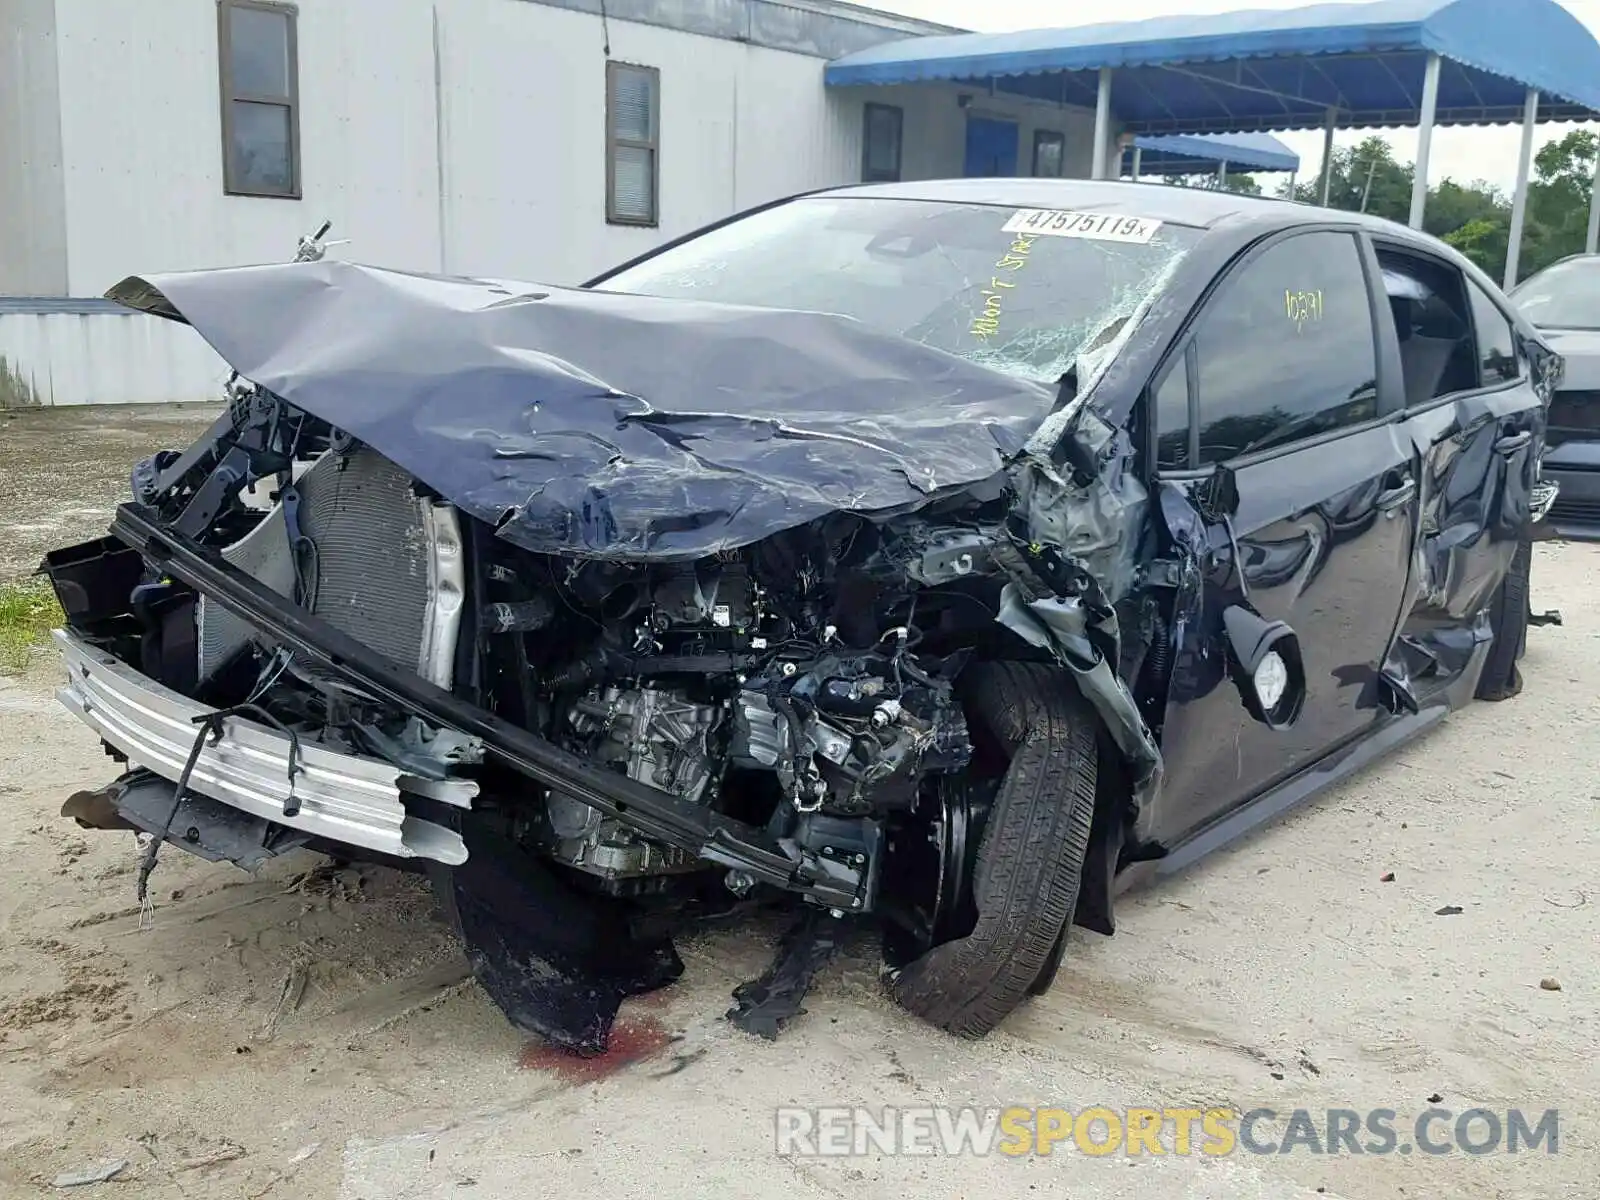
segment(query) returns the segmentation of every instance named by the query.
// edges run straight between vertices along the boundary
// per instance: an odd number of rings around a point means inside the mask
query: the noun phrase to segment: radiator
[[[361,448],[349,455],[327,454],[299,478],[299,526],[315,549],[301,554],[302,569],[312,593],[311,611],[394,663],[448,689],[451,685],[464,587],[464,564],[456,510],[416,493],[410,476],[373,450]],[[295,570],[281,503],[250,533],[222,551],[227,560],[286,597],[294,594]],[[209,677],[258,634],[252,627],[204,596],[196,606],[201,679]]]

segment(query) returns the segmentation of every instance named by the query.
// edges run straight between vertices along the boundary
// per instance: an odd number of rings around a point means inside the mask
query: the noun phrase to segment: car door
[[[1405,601],[1417,519],[1416,461],[1401,422],[1401,401],[1378,339],[1376,266],[1355,231],[1322,227],[1278,236],[1256,246],[1229,270],[1170,354],[1151,390],[1158,503],[1187,575],[1175,594],[1171,681],[1161,725],[1166,772],[1160,837],[1169,842],[1212,821],[1368,729],[1384,710],[1381,671]],[[1231,623],[1241,612],[1259,628],[1287,629],[1297,643],[1299,708],[1290,720],[1267,721],[1247,708],[1246,685],[1229,650]]]
[[[1488,607],[1527,527],[1544,413],[1512,321],[1489,289],[1447,259],[1414,244],[1377,240],[1374,247],[1388,296],[1392,327],[1384,332],[1395,341],[1406,390],[1405,430],[1419,457],[1420,535],[1417,558],[1404,602],[1403,623],[1387,669],[1421,703],[1447,688],[1454,703],[1471,697],[1491,635]]]

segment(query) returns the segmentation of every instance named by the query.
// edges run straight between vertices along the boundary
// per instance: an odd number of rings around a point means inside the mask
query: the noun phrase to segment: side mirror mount
[[[1206,520],[1216,522],[1230,519],[1238,512],[1239,494],[1235,472],[1225,464],[1217,464],[1211,476],[1195,491],[1195,503]]]
[[[1232,652],[1235,681],[1247,710],[1253,718],[1275,730],[1287,729],[1293,725],[1302,711],[1306,695],[1306,678],[1298,638],[1285,622],[1268,620],[1240,605],[1231,605],[1223,611],[1224,627]]]

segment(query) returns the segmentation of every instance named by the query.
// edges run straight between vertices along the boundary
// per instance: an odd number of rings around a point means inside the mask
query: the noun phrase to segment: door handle
[[[1494,449],[1497,453],[1508,456],[1525,447],[1532,441],[1533,433],[1527,429],[1522,432],[1501,437],[1494,444]]]
[[[1407,479],[1398,485],[1379,494],[1374,504],[1378,510],[1391,515],[1415,496],[1417,489],[1415,479]]]

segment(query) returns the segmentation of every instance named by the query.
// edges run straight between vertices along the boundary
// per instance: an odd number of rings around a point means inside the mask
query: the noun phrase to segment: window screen
[[[257,0],[224,0],[218,6],[225,191],[233,194],[295,198],[300,197],[297,73],[296,14],[294,7]]]
[[[1270,449],[1370,419],[1376,415],[1376,353],[1370,300],[1356,240],[1346,233],[1320,232],[1295,236],[1270,246],[1233,274],[1211,300],[1199,324],[1197,338],[1200,466]]]
[[[607,65],[607,221],[616,224],[655,226],[659,223],[659,72],[655,68],[609,61]]]
[[[1491,298],[1480,288],[1469,280],[1467,284],[1476,336],[1476,352],[1481,372],[1482,385],[1486,387],[1518,378],[1519,372],[1513,329],[1509,320]]]
[[[893,182],[901,179],[903,115],[899,107],[869,103],[864,108],[862,181],[867,182]]]

